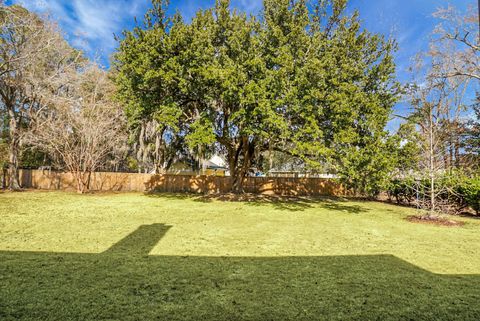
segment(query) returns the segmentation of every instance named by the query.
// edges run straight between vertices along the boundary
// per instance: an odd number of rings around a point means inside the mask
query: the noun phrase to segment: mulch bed
[[[446,218],[439,217],[433,216],[409,216],[405,219],[408,221],[414,223],[428,224],[440,226],[453,227],[461,227],[465,225],[465,222],[450,220]]]

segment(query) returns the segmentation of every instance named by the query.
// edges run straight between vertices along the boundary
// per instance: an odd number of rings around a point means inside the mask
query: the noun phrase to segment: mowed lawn
[[[246,202],[226,202],[191,196],[126,194],[83,195],[55,192],[22,192],[18,193],[0,193],[0,320],[326,320],[480,320],[480,220],[462,218],[466,223],[463,228],[440,227],[406,222],[403,218],[416,214],[415,210],[381,203],[325,199],[321,200],[275,201],[268,199]]]

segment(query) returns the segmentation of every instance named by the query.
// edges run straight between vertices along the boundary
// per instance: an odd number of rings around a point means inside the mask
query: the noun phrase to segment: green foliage
[[[380,186],[391,161],[384,158],[387,153],[387,133],[384,129],[396,99],[398,85],[394,79],[395,67],[391,54],[395,47],[393,43],[362,29],[357,12],[350,16],[344,14],[345,1],[320,2],[314,11],[310,10],[305,1],[265,1],[263,11],[258,19],[236,11],[231,11],[229,0],[217,0],[214,8],[199,11],[188,24],[178,15],[166,17],[164,1],[154,1],[154,9],[146,14],[144,26],[125,32],[114,60],[118,98],[125,106],[132,131],[146,121],[160,114],[173,116],[158,121],[161,128],[189,146],[189,150],[203,150],[202,146],[209,144],[211,149],[226,155],[234,181],[234,188],[241,190],[241,180],[252,166],[262,167],[261,153],[274,149],[298,158],[313,169],[323,168],[327,163],[355,187],[363,186],[368,178],[373,186],[360,192],[373,193]]]
[[[404,203],[409,204],[416,198],[416,184],[415,180],[411,177],[406,177],[408,178],[402,179],[396,178],[391,180],[387,188],[387,192],[390,198],[394,198],[398,204]]]
[[[475,210],[477,214],[480,214],[480,175],[475,177],[466,179],[461,182],[457,188],[457,191],[461,197],[461,199],[465,205],[470,207]]]
[[[382,139],[373,139],[362,148],[354,148],[343,154],[341,160],[343,163],[338,172],[343,183],[354,190],[357,194],[374,196],[383,191],[392,192],[392,196],[402,198],[407,196],[407,194],[403,195],[404,186],[397,186],[397,181],[390,178],[398,174],[403,175],[411,172],[417,168],[420,154],[419,147],[416,141],[418,138],[413,128],[408,124],[402,124],[396,133]]]
[[[213,131],[213,127],[212,123],[210,123],[208,119],[203,118],[199,118],[198,120],[192,123],[191,127],[191,131],[186,137],[186,141],[189,148],[192,149],[199,147],[211,145],[215,143],[215,135]]]
[[[37,149],[25,148],[23,148],[20,155],[20,167],[27,168],[37,168],[41,166],[47,166],[52,165],[52,163],[50,159],[46,153]]]
[[[128,157],[126,163],[127,161],[126,167],[127,165],[128,170],[137,171],[139,169],[138,162],[135,158],[131,157]]]
[[[465,150],[467,155],[470,159],[470,163],[473,164],[472,168],[478,170],[480,169],[480,97],[477,97],[477,101],[473,107],[475,117],[468,122],[467,130],[464,141],[462,146]]]
[[[443,175],[437,178],[435,184],[436,198],[439,203],[440,209],[449,209],[458,212],[470,207],[480,214],[480,176],[475,176],[471,177],[467,176],[461,172],[455,171]],[[400,204],[416,204],[419,202],[429,203],[431,184],[430,179],[426,178],[418,179],[409,176],[402,179],[398,178],[392,179],[389,183],[387,190],[388,195],[396,200]]]
[[[396,134],[392,138],[394,146],[390,151],[395,154],[396,162],[395,168],[402,173],[408,173],[406,172],[417,170],[421,155],[421,149],[418,142],[421,139],[413,124],[410,122],[406,122],[408,123],[401,124]]]
[[[376,195],[385,189],[388,182],[389,174],[393,171],[395,163],[394,155],[387,153],[388,146],[380,141],[378,145],[369,145],[362,148],[353,148],[344,154],[341,160],[343,165],[339,169],[341,180],[347,186],[353,189],[356,194],[363,195]]]

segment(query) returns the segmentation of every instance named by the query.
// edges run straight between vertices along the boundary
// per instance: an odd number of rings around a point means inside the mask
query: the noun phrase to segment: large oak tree
[[[131,31],[126,31],[120,41],[120,48],[113,58],[120,100],[125,104],[132,133],[139,133],[145,124],[153,121],[157,124],[158,146],[167,146],[179,141],[195,154],[207,150],[216,150],[226,156],[232,178],[232,190],[240,193],[243,189],[243,182],[250,169],[259,165],[262,153],[269,150],[288,154],[301,159],[312,169],[327,164],[343,177],[345,182],[362,192],[372,192],[388,165],[385,157],[386,133],[385,128],[396,98],[397,84],[394,79],[395,68],[391,54],[395,44],[362,29],[357,13],[345,15],[346,0],[320,1],[313,6],[304,1],[278,0],[265,0],[262,12],[256,18],[231,9],[229,0],[218,0],[214,8],[198,11],[190,22],[185,22],[179,14],[167,18],[164,1],[153,1],[153,9],[147,13],[144,24]],[[155,151],[158,156],[163,149],[159,148]]]

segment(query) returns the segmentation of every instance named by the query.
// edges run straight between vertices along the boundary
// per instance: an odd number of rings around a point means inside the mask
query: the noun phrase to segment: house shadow
[[[143,225],[101,254],[0,251],[0,320],[259,320],[480,320],[480,275],[436,275],[391,255],[305,257],[210,257],[188,256],[156,256],[148,254],[171,227],[163,224]]]

